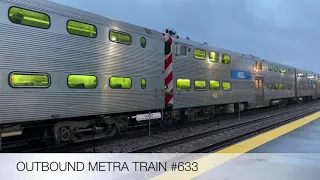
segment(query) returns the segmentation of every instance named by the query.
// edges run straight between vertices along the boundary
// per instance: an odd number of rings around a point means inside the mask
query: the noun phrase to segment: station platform
[[[284,179],[296,180],[301,179],[320,179],[320,112],[311,115],[254,137],[211,154],[203,157],[197,160],[202,166],[198,172],[189,172],[179,173],[169,172],[154,178],[157,179],[202,179],[245,180]]]

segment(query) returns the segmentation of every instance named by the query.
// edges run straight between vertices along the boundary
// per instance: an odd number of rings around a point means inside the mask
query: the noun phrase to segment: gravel
[[[291,106],[277,110],[272,111],[261,114],[257,114],[243,117],[239,120],[238,118],[229,119],[226,121],[220,121],[219,125],[215,120],[211,123],[196,126],[162,133],[154,134],[150,137],[148,136],[132,138],[121,139],[116,141],[110,141],[96,147],[95,148],[95,152],[114,153],[118,153],[127,152],[139,149],[145,147],[154,145],[181,138],[186,137],[205,132],[225,127],[244,122],[251,121],[252,119],[261,118],[261,116],[267,116],[279,113],[296,109],[295,110],[299,111],[304,105],[297,105],[295,106]],[[268,120],[268,121],[230,131],[224,133],[220,133],[216,135],[200,139],[195,141],[182,144],[176,147],[176,146],[164,149],[157,152],[180,152],[178,153],[188,152],[207,145],[211,143],[214,143],[225,140],[249,131],[254,130],[263,126],[267,126],[271,123],[279,122],[279,118]],[[85,152],[93,152],[93,147],[89,147],[81,151]]]
[[[174,146],[157,150],[157,151],[154,152],[161,153],[188,153],[198,149],[206,147],[210,145],[214,144],[233,138],[259,129],[287,120],[288,118],[295,117],[295,115],[289,114],[288,115],[282,116],[281,117],[268,120],[258,123],[229,131],[217,134],[203,138],[188,142],[184,143]],[[294,113],[296,114],[300,114],[305,113],[305,110],[301,110]],[[315,109],[319,109],[317,106],[316,108],[312,108]]]

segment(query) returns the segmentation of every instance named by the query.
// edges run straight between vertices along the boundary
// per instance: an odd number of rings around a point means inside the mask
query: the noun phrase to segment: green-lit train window
[[[195,59],[204,60],[206,59],[206,51],[198,49],[194,49],[194,57]]]
[[[279,72],[279,70],[278,66],[274,65],[274,72]]]
[[[191,81],[188,79],[179,79],[177,80],[176,89],[179,91],[189,91],[191,88]]]
[[[195,88],[194,86],[195,90],[206,90],[206,81],[199,80],[194,82],[195,86]]]
[[[213,80],[212,79],[209,83],[209,88],[211,91],[215,91],[220,90],[220,85],[219,81]]]
[[[132,42],[131,35],[127,33],[111,30],[110,29],[109,38],[112,42],[114,42],[124,44],[130,45]]]
[[[12,23],[25,25],[28,26],[46,29],[49,29],[50,25],[50,18],[47,14],[34,11],[16,7],[11,7],[9,10],[9,19]]]
[[[273,71],[273,66],[274,65],[270,64],[268,66],[268,71]]]
[[[45,88],[49,87],[50,83],[49,75],[47,74],[37,74],[19,73],[12,73],[10,76],[10,85],[13,87],[34,87]]]
[[[275,90],[279,89],[279,84],[274,84],[274,88]]]
[[[72,20],[69,20],[67,23],[67,31],[71,34],[81,36],[87,37],[94,38],[97,36],[97,28],[93,25],[85,23]]]
[[[222,89],[226,91],[232,90],[231,89],[231,83],[226,81],[224,82],[222,82]]]
[[[147,44],[145,37],[141,37],[140,40],[140,44],[142,48],[145,48],[146,46],[146,42]]]
[[[146,80],[147,79],[143,78],[141,80],[141,88],[144,89],[146,88],[147,84]]]
[[[111,77],[109,83],[110,87],[113,89],[131,89],[132,87],[132,79],[128,77]]]
[[[281,67],[279,71],[281,73],[286,74],[286,68]]]
[[[268,89],[274,89],[274,84],[269,84],[268,87]]]
[[[283,84],[279,84],[279,89],[284,89],[284,85]]]
[[[209,52],[209,58],[210,62],[213,62],[218,63],[219,61],[219,53],[217,52]]]
[[[92,89],[96,88],[98,84],[97,79],[97,77],[93,75],[69,75],[67,81],[68,86],[69,88],[86,89]]]
[[[222,54],[222,63],[226,64],[230,64],[231,62],[231,56],[227,54]]]

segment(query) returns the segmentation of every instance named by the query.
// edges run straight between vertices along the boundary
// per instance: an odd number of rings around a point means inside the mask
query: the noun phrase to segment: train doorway
[[[255,79],[255,92],[256,106],[263,106],[264,104],[264,84],[263,77],[256,76]]]
[[[314,81],[313,84],[314,95],[314,99],[318,98],[318,86],[316,81]]]

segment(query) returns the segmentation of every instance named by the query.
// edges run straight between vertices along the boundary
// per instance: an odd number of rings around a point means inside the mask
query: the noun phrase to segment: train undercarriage
[[[166,126],[183,121],[193,122],[211,119],[215,116],[221,114],[240,112],[250,109],[248,102],[241,102],[241,103],[218,105],[212,106],[178,109],[173,109],[163,112],[155,111],[143,114],[136,114],[109,116],[102,116],[80,119],[71,119],[59,121],[51,121],[44,124],[35,122],[30,124],[20,124],[0,127],[0,150],[1,152],[2,139],[5,139],[19,136],[23,136],[28,132],[32,134],[37,132],[46,146],[50,146],[60,144],[76,143],[96,139],[111,137],[128,130],[129,122],[136,121],[142,121],[150,119],[156,119],[161,123]],[[279,99],[275,100],[271,100],[269,105],[283,105],[296,100],[292,99]],[[310,100],[313,98],[307,97],[302,97],[297,99],[298,102]],[[31,130],[30,127],[38,127],[38,130]],[[18,146],[22,144],[21,143],[16,145]]]

